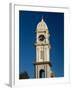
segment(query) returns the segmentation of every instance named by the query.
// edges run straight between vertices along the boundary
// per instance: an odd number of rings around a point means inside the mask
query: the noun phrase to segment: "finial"
[[[43,15],[42,18],[42,23],[44,20],[43,19]]]

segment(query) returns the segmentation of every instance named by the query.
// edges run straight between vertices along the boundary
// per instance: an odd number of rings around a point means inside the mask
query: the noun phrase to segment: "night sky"
[[[47,25],[49,30],[50,36],[51,51],[50,52],[50,60],[52,64],[52,71],[55,73],[56,77],[63,77],[64,75],[64,13],[49,12],[45,12],[29,11],[19,11],[19,71],[20,73],[26,71],[27,71],[30,77],[30,78],[34,78],[34,67],[33,63],[35,60],[36,55],[35,54],[35,45],[34,47],[35,39],[36,35],[35,34],[36,28],[38,23],[41,21],[42,18],[42,16]]]

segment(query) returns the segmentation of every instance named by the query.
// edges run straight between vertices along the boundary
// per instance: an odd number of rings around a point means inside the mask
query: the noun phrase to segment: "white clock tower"
[[[36,40],[35,44],[36,48],[36,59],[34,64],[35,70],[34,69],[35,73],[34,71],[35,77],[36,78],[45,78],[54,77],[54,75],[51,69],[51,65],[52,66],[50,62],[50,50],[51,48],[49,40],[50,35],[49,32],[48,28],[44,20],[43,21],[43,17],[42,19],[38,24],[36,30]]]

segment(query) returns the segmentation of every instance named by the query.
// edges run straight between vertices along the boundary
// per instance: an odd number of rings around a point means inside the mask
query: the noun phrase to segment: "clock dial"
[[[40,35],[39,38],[40,41],[42,41],[46,38],[45,37],[44,35]]]

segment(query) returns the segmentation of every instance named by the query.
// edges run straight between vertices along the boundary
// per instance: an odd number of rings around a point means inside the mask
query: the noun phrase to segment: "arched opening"
[[[51,78],[55,77],[55,75],[52,71],[51,76]]]
[[[40,78],[45,78],[45,72],[42,68],[40,71]]]

